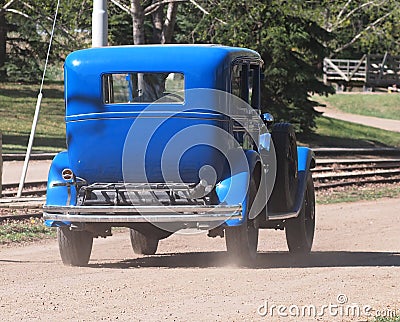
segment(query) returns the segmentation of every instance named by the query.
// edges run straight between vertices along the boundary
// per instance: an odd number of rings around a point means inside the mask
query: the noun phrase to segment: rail
[[[317,160],[316,168],[312,172],[316,190],[332,189],[354,185],[359,186],[367,184],[394,183],[400,182],[400,150],[396,149],[387,149],[315,149]],[[0,198],[0,209],[8,208],[17,209],[27,209],[26,213],[18,216],[10,215],[0,216],[0,222],[8,219],[20,220],[32,217],[40,217],[42,207],[45,201],[46,185],[46,181],[35,182],[27,183],[23,198],[18,199],[14,198],[17,192],[18,184],[3,184],[3,198]]]

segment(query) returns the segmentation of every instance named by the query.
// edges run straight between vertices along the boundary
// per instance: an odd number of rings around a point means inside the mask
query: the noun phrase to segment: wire
[[[29,139],[23,167],[17,194],[17,198],[21,197],[24,184],[27,172],[30,156],[32,149],[34,137],[38,121],[41,102],[42,100],[42,93],[43,85],[48,63],[51,47],[52,42],[54,34],[57,17],[60,3],[60,0],[58,0],[55,14],[51,33],[49,43],[44,69],[38,96],[35,111],[34,118],[32,124],[31,131]]]
[[[41,83],[39,92],[41,93],[42,91],[44,80],[47,68],[50,52],[54,34],[58,13],[60,2],[60,0],[58,0],[54,18],[51,32],[50,37],[48,49],[43,73]]]

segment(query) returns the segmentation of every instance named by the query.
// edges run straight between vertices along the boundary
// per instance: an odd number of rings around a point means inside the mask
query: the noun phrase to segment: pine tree
[[[291,2],[283,2],[275,0],[265,1],[238,1],[233,2],[224,0],[210,7],[209,14],[204,15],[195,28],[195,40],[206,42],[250,48],[259,52],[264,60],[264,71],[265,75],[262,101],[264,110],[271,112],[278,121],[287,121],[294,124],[298,133],[306,134],[312,132],[316,125],[315,118],[318,114],[313,108],[319,104],[310,99],[313,93],[325,95],[333,92],[332,88],[324,85],[321,81],[322,75],[321,62],[328,53],[324,44],[329,40],[329,33],[312,20],[306,18],[295,9]]]

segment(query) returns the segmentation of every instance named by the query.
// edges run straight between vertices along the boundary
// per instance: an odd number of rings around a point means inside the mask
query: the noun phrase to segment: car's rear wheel
[[[231,259],[241,264],[245,264],[250,263],[256,258],[257,252],[259,232],[258,221],[257,217],[253,219],[247,218],[246,222],[239,226],[229,227],[225,227],[225,236],[227,251]],[[246,217],[249,213],[252,205],[254,201],[257,190],[257,187],[254,178],[251,178],[249,186],[248,199],[246,210]]]
[[[136,254],[148,255],[152,255],[156,253],[159,241],[159,237],[153,236],[149,234],[145,234],[139,231],[132,229],[130,229],[130,236],[131,244],[133,249]]]
[[[290,219],[286,221],[285,226],[286,238],[289,250],[292,253],[301,253],[305,254],[310,252],[312,247],[315,229],[315,198],[313,180],[310,172],[307,178],[307,185],[304,202],[300,213],[298,217]]]
[[[298,182],[298,158],[295,132],[293,126],[288,123],[276,123],[272,130],[272,138],[274,146],[276,158],[276,175],[275,182],[268,204],[268,210],[272,212],[284,212],[291,211],[294,205],[296,197]]]
[[[90,258],[92,247],[93,241],[93,237],[92,233],[85,231],[78,231],[70,230],[69,227],[61,227],[57,229],[57,233],[59,248],[60,253],[62,261],[65,265],[74,266],[84,266],[88,264]]]

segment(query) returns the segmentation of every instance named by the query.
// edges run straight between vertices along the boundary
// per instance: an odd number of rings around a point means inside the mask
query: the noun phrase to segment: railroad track
[[[375,159],[323,159],[317,160],[317,165],[315,169],[313,169],[313,177],[316,189],[319,190],[352,185],[357,185],[381,183],[391,183],[400,182],[400,158],[377,158]]]
[[[369,183],[389,183],[400,182],[400,158],[376,158],[372,159],[317,159],[317,164],[315,169],[313,169],[313,177],[316,189],[325,189],[353,185],[359,185]],[[24,196],[43,197],[46,193],[46,181],[25,184],[23,194]],[[17,192],[18,184],[8,184],[3,186],[3,190],[2,197],[14,198]]]
[[[400,182],[400,158],[391,157],[393,158],[356,158],[331,159],[321,158],[317,159],[317,163],[315,169],[313,169],[313,177],[316,190],[321,190],[356,185],[384,183],[393,183]],[[0,198],[0,208],[8,208],[26,210],[26,213],[19,215],[12,215],[0,216],[0,221],[13,219],[18,220],[41,216],[41,208],[45,201],[46,185],[46,181],[29,183],[25,184],[23,195],[24,197],[19,199],[15,198],[17,192],[18,184],[9,184],[3,185],[3,189],[2,198]]]
[[[22,193],[23,196],[44,196],[46,193],[46,188],[47,182],[45,181],[40,181],[38,182],[33,182],[25,183],[23,192]],[[17,193],[19,183],[13,183],[11,184],[3,184],[2,187],[2,197],[15,197]]]

